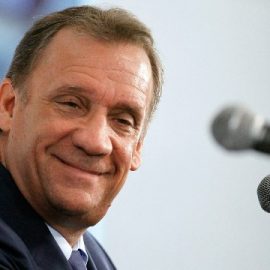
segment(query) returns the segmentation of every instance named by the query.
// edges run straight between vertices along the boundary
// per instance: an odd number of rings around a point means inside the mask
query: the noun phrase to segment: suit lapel
[[[116,270],[116,269],[106,252],[93,236],[88,232],[87,231],[84,235],[84,240],[89,257],[89,260],[87,265],[87,269],[90,270],[95,270],[99,269],[104,270]]]
[[[41,217],[35,212],[19,191],[10,174],[1,164],[0,167],[0,188],[1,192],[0,201],[0,216],[11,229],[15,231],[25,244],[37,265],[43,270],[69,270],[71,269],[66,259],[48,229]]]
[[[25,244],[37,265],[43,270],[71,270],[71,267],[45,224],[44,220],[35,212],[19,191],[12,178],[9,172],[0,164],[0,188],[1,192],[0,201],[0,216],[3,220],[21,239]],[[107,254],[101,246],[89,232],[85,232],[84,237],[85,245],[89,256],[89,260],[87,266],[87,270],[116,270],[112,262]]]

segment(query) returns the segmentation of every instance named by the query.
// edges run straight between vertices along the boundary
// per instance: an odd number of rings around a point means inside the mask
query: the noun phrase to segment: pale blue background
[[[261,210],[256,195],[257,186],[263,177],[270,173],[270,157],[251,152],[237,153],[228,153],[215,144],[209,131],[210,122],[218,110],[227,104],[240,103],[270,119],[270,75],[270,0],[177,0],[172,1],[148,0],[113,0],[90,2],[102,6],[121,6],[130,10],[152,28],[165,68],[165,79],[164,94],[158,111],[146,138],[142,166],[139,171],[131,174],[125,186],[102,223],[96,227],[96,235],[102,242],[120,270],[199,270],[268,270],[270,263],[270,215]],[[1,56],[11,54],[5,50],[14,46],[16,39],[12,34],[21,30],[9,22],[9,30],[1,35],[0,48]],[[4,45],[2,37],[10,41]]]

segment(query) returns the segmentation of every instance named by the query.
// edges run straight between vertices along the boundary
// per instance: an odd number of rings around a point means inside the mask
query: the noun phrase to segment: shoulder
[[[33,260],[31,255],[29,251],[23,242],[15,232],[0,218],[0,269],[16,269],[21,270],[25,269],[30,270],[37,269],[37,267]]]

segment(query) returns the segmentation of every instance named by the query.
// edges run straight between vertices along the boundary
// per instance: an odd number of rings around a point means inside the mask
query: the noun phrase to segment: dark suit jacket
[[[55,270],[71,270],[71,268],[59,247],[47,227],[44,221],[33,209],[20,193],[9,172],[0,164],[0,269],[7,269],[30,270],[34,269]],[[89,258],[87,268],[96,270],[114,270],[116,269],[105,251],[91,234],[88,232],[84,234],[84,239]]]

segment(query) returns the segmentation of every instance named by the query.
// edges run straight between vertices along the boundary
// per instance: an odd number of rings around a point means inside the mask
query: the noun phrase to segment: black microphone
[[[211,126],[213,136],[218,143],[222,146],[228,150],[232,150],[237,151],[251,149],[262,152],[270,154],[270,127],[263,118],[259,115],[254,114],[244,107],[240,106],[229,106],[220,111],[214,119]]]
[[[270,175],[268,175],[262,180],[257,189],[257,193],[260,204],[263,210],[264,210],[269,213],[270,213]]]

